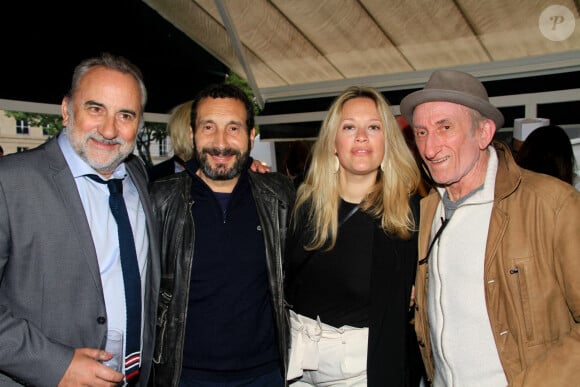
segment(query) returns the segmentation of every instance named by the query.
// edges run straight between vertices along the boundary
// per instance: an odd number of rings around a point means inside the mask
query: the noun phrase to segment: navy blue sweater
[[[279,356],[269,291],[264,241],[254,201],[246,172],[243,172],[232,194],[219,194],[219,199],[199,177],[194,176],[192,188],[195,202],[192,208],[196,234],[187,317],[183,366],[186,373],[200,379],[215,380],[230,380],[242,377],[258,376],[277,367]],[[221,200],[226,206],[222,207]]]

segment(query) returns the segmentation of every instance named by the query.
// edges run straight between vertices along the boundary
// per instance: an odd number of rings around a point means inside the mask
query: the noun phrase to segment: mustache
[[[203,148],[201,153],[206,154],[212,156],[233,156],[237,155],[240,156],[241,152],[232,148],[226,148],[222,149],[216,148]]]
[[[116,145],[116,144],[120,145],[124,145],[126,142],[122,139],[118,137],[113,139],[108,139],[97,133],[91,133],[86,137],[92,139],[104,144],[109,145]]]

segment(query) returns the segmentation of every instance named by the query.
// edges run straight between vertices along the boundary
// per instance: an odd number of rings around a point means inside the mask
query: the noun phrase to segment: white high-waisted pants
[[[336,328],[321,322],[320,319],[314,320],[290,311],[291,331],[291,347],[287,380],[297,380],[291,383],[291,387],[308,386],[325,386],[358,387],[367,385],[367,375],[366,370],[368,339],[368,328],[358,328],[347,326]]]

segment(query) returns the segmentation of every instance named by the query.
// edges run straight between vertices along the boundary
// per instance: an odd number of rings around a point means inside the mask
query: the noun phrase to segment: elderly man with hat
[[[433,73],[424,88],[405,97],[400,106],[403,115],[413,128],[419,153],[436,186],[422,201],[419,237],[419,258],[415,294],[416,307],[415,320],[417,335],[430,382],[435,386],[569,386],[580,384],[580,193],[571,186],[551,177],[518,168],[507,145],[493,141],[495,131],[503,125],[503,114],[490,103],[486,90],[478,79],[464,72],[441,70]]]

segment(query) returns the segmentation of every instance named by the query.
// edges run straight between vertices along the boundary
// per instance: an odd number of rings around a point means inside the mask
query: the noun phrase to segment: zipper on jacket
[[[530,304],[529,295],[527,289],[527,283],[526,278],[523,271],[516,265],[509,270],[509,274],[515,277],[517,284],[524,322],[526,333],[526,337],[528,341],[533,341],[533,333],[532,322],[529,316],[531,316],[530,309]]]

